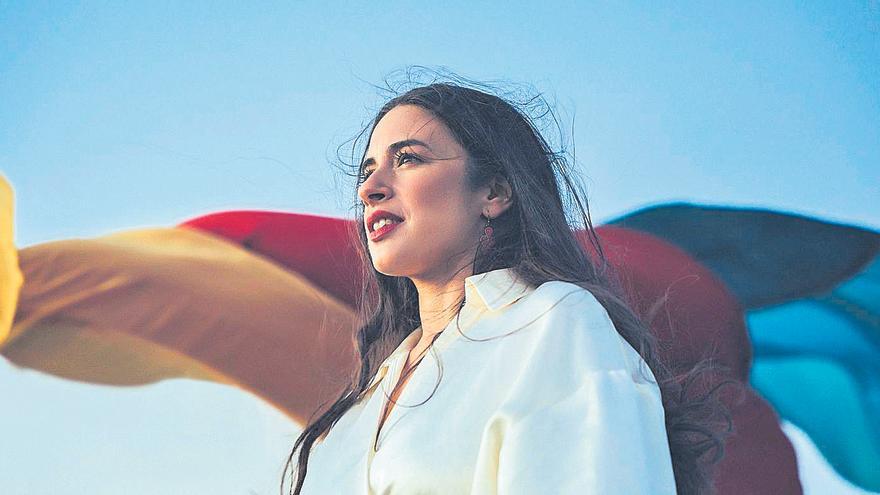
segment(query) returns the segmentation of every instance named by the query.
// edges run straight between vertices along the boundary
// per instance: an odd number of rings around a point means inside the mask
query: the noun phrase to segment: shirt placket
[[[373,492],[370,480],[370,473],[373,460],[377,452],[377,447],[380,431],[380,422],[390,399],[391,389],[388,384],[396,384],[399,379],[400,374],[407,355],[406,353],[401,353],[397,357],[390,362],[385,375],[381,380],[379,386],[380,389],[375,392],[381,394],[378,401],[378,412],[373,425],[373,432],[369,437],[371,442],[367,447],[367,453],[365,467],[365,478],[366,488],[365,493],[372,495]],[[397,408],[394,408],[385,420],[385,424],[389,423]]]
[[[408,358],[408,352],[402,352],[389,362],[386,373],[381,379],[378,386],[382,389],[375,392],[380,394],[378,412],[370,411],[375,415],[370,445],[368,445],[365,466],[365,473],[366,493],[370,495],[374,494],[370,480],[371,467],[378,450],[379,435],[381,434],[380,423],[391,394],[399,379],[403,368]],[[459,331],[464,332],[472,327],[486,309],[483,305],[467,304],[463,307],[458,323],[454,318],[446,327],[433,345],[434,351],[440,353],[458,337]],[[389,413],[382,424],[387,433],[385,426],[392,424],[392,420],[401,412],[398,407],[394,407]],[[410,387],[409,384],[398,399],[402,399],[403,395]]]

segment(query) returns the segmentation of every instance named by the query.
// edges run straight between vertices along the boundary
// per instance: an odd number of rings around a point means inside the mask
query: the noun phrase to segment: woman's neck
[[[462,272],[442,282],[432,282],[412,279],[419,293],[419,309],[422,332],[422,340],[429,340],[436,334],[442,331],[457,314],[464,296],[464,280],[470,273]]]

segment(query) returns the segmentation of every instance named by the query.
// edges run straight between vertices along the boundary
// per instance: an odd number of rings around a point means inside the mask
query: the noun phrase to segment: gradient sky
[[[505,2],[504,7],[468,2],[389,2],[360,6],[326,2],[243,3],[171,2],[0,2],[0,169],[16,190],[16,241],[20,247],[55,239],[96,236],[123,229],[170,225],[210,211],[249,208],[346,215],[355,196],[334,166],[336,147],[352,136],[383,100],[371,85],[409,64],[446,67],[471,79],[529,84],[553,102],[575,153],[596,223],[645,206],[674,200],[774,208],[879,229],[880,221],[880,1],[833,1],[798,7],[792,2],[729,2],[729,6],[657,5],[652,2]],[[182,380],[129,389],[75,383],[16,368],[0,362],[0,489],[3,493],[272,494],[297,428],[256,398],[225,386]]]

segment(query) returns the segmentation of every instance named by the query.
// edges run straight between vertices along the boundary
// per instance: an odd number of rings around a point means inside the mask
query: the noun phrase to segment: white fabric
[[[803,495],[822,495],[826,494],[843,495],[880,495],[880,492],[867,490],[854,484],[839,474],[825,457],[809,435],[794,424],[783,419],[780,422],[782,430],[790,441],[795,452],[798,468],[798,474],[803,490]]]
[[[465,284],[466,301],[458,321],[452,320],[410,378],[382,428],[375,453],[373,447],[381,411],[400,373],[408,352],[419,340],[422,328],[416,328],[384,362],[363,399],[337,422],[324,440],[313,448],[304,486],[303,494],[461,494],[486,495],[551,494],[676,494],[659,388],[652,373],[636,351],[618,334],[605,310],[590,292],[569,282],[551,281],[534,288],[516,280],[512,269],[502,269],[467,277]]]

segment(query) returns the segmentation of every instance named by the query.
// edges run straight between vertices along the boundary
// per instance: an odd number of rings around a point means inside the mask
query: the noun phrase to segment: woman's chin
[[[399,264],[394,262],[385,256],[374,256],[372,260],[374,269],[381,274],[394,277],[399,276]]]
[[[399,257],[388,255],[385,253],[380,254],[376,253],[372,259],[372,263],[375,270],[383,275],[391,277],[407,277],[418,272],[417,268],[414,272],[412,263],[406,263],[414,260],[404,260]]]

